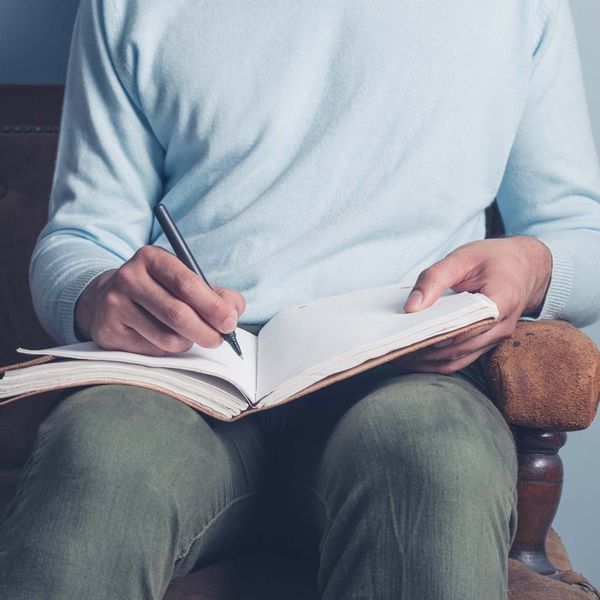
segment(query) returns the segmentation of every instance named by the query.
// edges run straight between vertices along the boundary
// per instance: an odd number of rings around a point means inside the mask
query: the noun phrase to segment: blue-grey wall
[[[0,83],[21,83],[26,84],[63,83],[71,29],[79,0],[0,0]],[[589,430],[570,435],[569,442],[562,454],[566,469],[565,491],[555,526],[560,532],[577,569],[584,573],[600,587],[600,516],[597,512],[600,504],[600,416]],[[600,148],[600,8],[599,0],[571,0],[577,27],[592,121],[598,148]],[[600,344],[600,322],[585,330]]]
[[[565,480],[563,497],[555,523],[555,527],[560,533],[576,569],[584,573],[600,589],[600,479],[600,414],[593,425],[585,431],[570,434],[568,442],[561,454],[565,465]],[[596,141],[596,147],[600,149],[600,0],[570,0],[575,19],[591,118]],[[600,346],[600,322],[585,330]]]
[[[0,0],[0,83],[11,84],[60,84],[64,82],[71,32],[79,0]]]

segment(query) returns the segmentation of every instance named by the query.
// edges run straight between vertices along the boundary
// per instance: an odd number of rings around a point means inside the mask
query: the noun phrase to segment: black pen
[[[169,213],[167,209],[162,203],[158,203],[154,208],[154,213],[176,255],[188,268],[201,277],[208,286],[213,289],[201,270],[188,246]],[[222,334],[223,339],[228,343],[240,358],[243,358],[241,349],[234,332],[227,334]]]

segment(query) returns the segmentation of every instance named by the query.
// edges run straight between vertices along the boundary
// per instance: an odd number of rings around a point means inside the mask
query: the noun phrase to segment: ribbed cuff
[[[568,254],[562,250],[560,242],[555,244],[553,240],[548,240],[541,238],[537,238],[548,247],[552,255],[552,267],[551,280],[541,309],[537,317],[524,317],[523,320],[531,320],[531,321],[563,318],[566,306],[572,291],[574,279],[574,266]]]
[[[111,269],[115,269],[120,267],[122,263],[116,263],[100,261],[90,266],[71,280],[69,284],[62,292],[58,305],[58,317],[60,329],[63,334],[65,344],[70,344],[83,341],[77,337],[75,330],[75,308],[77,301],[84,290],[94,279],[102,273]]]

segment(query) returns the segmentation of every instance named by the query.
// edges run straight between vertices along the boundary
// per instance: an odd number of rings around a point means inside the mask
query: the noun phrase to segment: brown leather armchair
[[[563,474],[559,450],[566,441],[566,432],[587,428],[595,417],[600,393],[600,352],[589,338],[568,323],[557,321],[520,323],[515,334],[489,354],[488,373],[494,401],[514,430],[519,456],[519,524],[509,563],[510,600],[583,600],[600,596],[582,577],[573,572],[567,555],[557,535],[550,529],[560,498]],[[61,87],[20,86],[0,86],[0,279],[0,365],[17,361],[16,346],[45,347],[54,344],[37,322],[31,302],[28,284],[28,265],[35,240],[47,217],[47,203],[53,172],[63,91]],[[172,584],[166,596],[168,600],[317,599],[314,566],[282,557],[255,555],[232,558],[191,574]],[[39,423],[56,400],[56,393],[0,407],[0,513],[11,500],[18,478],[19,470],[30,452]]]

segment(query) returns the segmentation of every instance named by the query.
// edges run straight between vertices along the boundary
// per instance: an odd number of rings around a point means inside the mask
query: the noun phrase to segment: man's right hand
[[[80,337],[91,339],[105,349],[122,350],[161,357],[168,352],[184,352],[195,343],[207,348],[218,347],[222,341],[222,333],[231,333],[235,328],[239,317],[245,309],[245,300],[239,292],[215,286],[211,288],[176,257],[160,247],[148,245],[139,249],[134,256],[121,267],[100,274],[84,290],[78,300],[75,310],[75,321]]]

